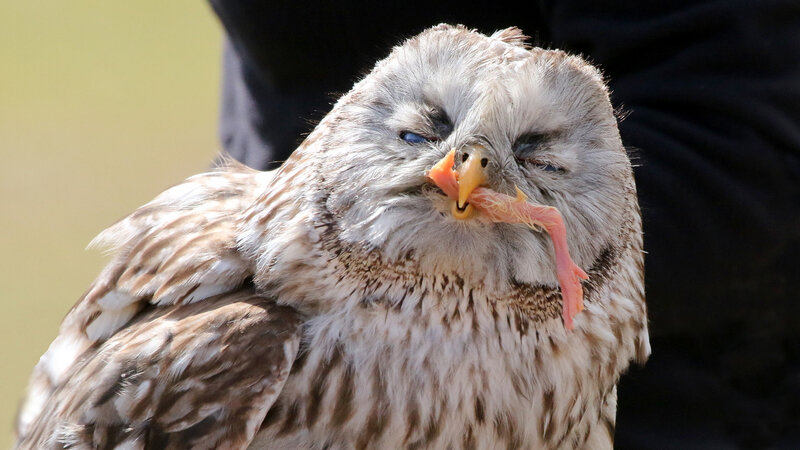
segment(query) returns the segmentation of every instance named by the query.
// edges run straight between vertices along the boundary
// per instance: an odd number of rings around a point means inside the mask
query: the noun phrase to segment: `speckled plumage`
[[[113,260],[64,320],[58,337],[36,367],[17,425],[19,447],[140,448],[147,446],[218,448],[611,448],[613,440],[617,380],[633,359],[643,363],[649,352],[644,294],[641,224],[630,165],[621,143],[607,92],[597,71],[580,59],[560,52],[526,48],[519,30],[509,29],[488,37],[461,27],[441,25],[405,42],[348,93],[278,171],[258,173],[234,163],[171,188],[95,239],[116,253]],[[451,148],[461,149],[477,142],[488,150],[488,187],[512,194],[516,185],[533,201],[558,207],[564,217],[574,260],[590,274],[584,285],[586,309],[576,317],[574,331],[564,329],[550,241],[547,236],[519,225],[490,223],[478,217],[460,222],[449,215],[446,199],[423,174]],[[543,136],[534,149],[534,160],[513,153],[520,135]],[[430,138],[425,144],[410,144],[397,137],[406,129]],[[543,171],[544,161],[561,169]]]

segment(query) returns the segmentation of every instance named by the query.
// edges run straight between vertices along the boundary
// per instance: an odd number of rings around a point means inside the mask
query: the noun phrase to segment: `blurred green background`
[[[61,319],[93,279],[106,260],[99,252],[83,250],[94,235],[167,187],[208,167],[219,147],[216,133],[222,30],[206,2],[185,0],[124,2],[74,1],[66,2],[31,0],[0,2],[0,198],[2,209],[0,216],[0,305],[3,311],[0,326],[0,448],[11,442],[12,421],[20,401],[31,369],[56,334]]]

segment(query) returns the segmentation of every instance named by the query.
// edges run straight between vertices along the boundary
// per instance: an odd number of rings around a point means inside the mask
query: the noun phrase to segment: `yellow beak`
[[[458,207],[463,208],[470,194],[478,187],[486,182],[486,178],[481,161],[483,159],[481,151],[476,147],[466,161],[459,167],[458,174],[458,183],[459,187],[458,198]]]
[[[453,204],[451,213],[457,218],[463,220],[471,217],[474,209],[473,205],[467,204],[467,199],[474,190],[486,182],[486,176],[484,172],[482,162],[483,156],[481,151],[478,147],[473,147],[474,149],[469,156],[467,160],[462,163],[457,172],[458,184],[458,199],[456,204]]]

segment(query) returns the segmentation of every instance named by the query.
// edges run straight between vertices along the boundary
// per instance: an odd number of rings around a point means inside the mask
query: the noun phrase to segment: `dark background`
[[[226,150],[254,168],[271,168],[288,155],[337,97],[401,40],[439,22],[460,23],[487,33],[513,25],[523,29],[537,45],[580,53],[602,69],[611,88],[613,105],[626,114],[619,127],[624,144],[631,150],[644,219],[647,297],[650,313],[653,354],[645,369],[634,369],[620,383],[617,448],[800,448],[800,297],[793,291],[800,274],[795,262],[800,253],[800,2],[783,0],[739,1],[539,1],[522,9],[498,3],[483,5],[455,1],[375,3],[358,0],[319,5],[214,0],[210,1],[228,33],[220,121],[220,137]]]

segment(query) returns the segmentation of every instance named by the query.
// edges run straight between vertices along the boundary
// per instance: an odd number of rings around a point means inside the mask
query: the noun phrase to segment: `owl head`
[[[387,260],[413,257],[423,273],[453,273],[491,286],[509,281],[556,285],[552,244],[545,234],[517,224],[492,223],[478,213],[464,219],[453,214],[450,201],[426,177],[426,172],[450,150],[455,150],[456,165],[479,153],[486,187],[513,196],[517,187],[533,202],[558,208],[565,220],[570,250],[577,264],[589,268],[605,250],[623,240],[636,209],[635,192],[629,161],[622,145],[606,87],[599,72],[581,58],[559,51],[525,47],[523,34],[515,27],[487,36],[460,26],[438,25],[404,42],[340,99],[310,138],[326,208],[338,223],[342,240],[380,250]]]

